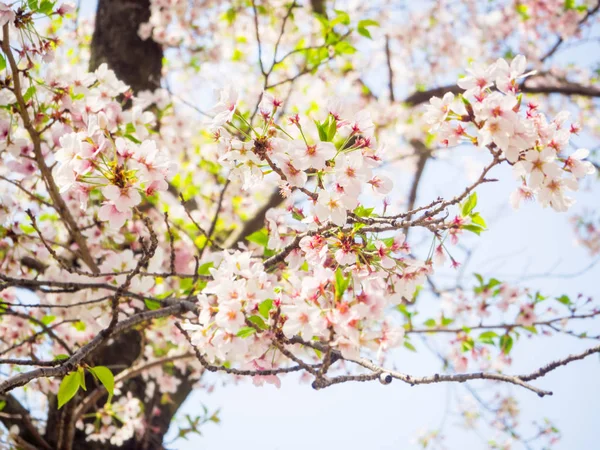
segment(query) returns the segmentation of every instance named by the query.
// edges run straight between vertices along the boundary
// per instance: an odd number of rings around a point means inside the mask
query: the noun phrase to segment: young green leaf
[[[250,242],[252,242],[257,244],[262,247],[266,247],[268,242],[268,233],[266,229],[267,228],[262,228],[262,229],[253,233],[247,237],[245,238]]]
[[[476,225],[473,225],[469,224],[467,225],[463,225],[459,228],[469,231],[470,231],[478,235],[480,235],[482,231],[486,231],[484,229]]]
[[[149,310],[155,310],[160,308],[161,307],[161,303],[155,300],[148,299],[144,299],[144,302],[146,306]]]
[[[415,352],[417,351],[415,347],[408,341],[405,341],[403,345],[404,345],[404,347],[411,351]]]
[[[80,385],[80,376],[78,371],[75,371],[68,374],[64,377],[60,384],[57,397],[58,399],[58,409],[59,409],[70,400],[75,396],[79,389]]]
[[[77,371],[77,373],[79,377],[79,383],[81,388],[85,391],[87,390],[85,380],[85,374],[84,369],[83,367],[79,367]]]
[[[334,138],[337,131],[337,123],[336,119],[332,116],[330,114],[328,121],[329,124],[327,130],[327,140],[328,142],[332,142]]]
[[[271,299],[267,299],[265,300],[259,304],[258,309],[260,314],[266,319],[268,319],[269,315],[269,313],[273,305],[273,300]]]
[[[350,282],[350,276],[344,277],[342,269],[338,267],[335,273],[335,296],[337,300],[340,300],[348,287]]]
[[[503,353],[508,355],[510,352],[512,348],[513,344],[513,338],[509,335],[503,335],[500,339],[500,346],[502,350]]]
[[[372,26],[379,26],[379,23],[377,21],[369,19],[365,19],[367,20],[362,20],[358,22],[357,29],[358,33],[363,36],[369,38],[367,39],[372,39],[370,32],[367,28],[367,27]]]
[[[477,204],[477,195],[475,192],[470,195],[462,206],[461,215],[464,217],[469,216],[469,215],[473,210]]]
[[[42,323],[47,326],[48,325],[53,322],[56,318],[56,316],[52,315],[45,315],[41,320]]]
[[[264,330],[269,329],[267,325],[261,317],[257,315],[253,315],[248,317],[248,320],[262,330]]]
[[[481,333],[478,338],[479,341],[487,344],[491,344],[493,345],[494,343],[493,339],[498,337],[497,333],[493,331],[488,331]]]
[[[115,383],[114,376],[110,369],[104,366],[97,366],[95,367],[91,367],[88,369],[100,382],[106,389],[109,394],[109,404],[114,394],[114,387]]]
[[[256,333],[256,331],[254,328],[250,327],[243,327],[237,332],[236,336],[241,338],[244,339]]]
[[[206,263],[201,265],[198,269],[198,274],[201,275],[208,275],[210,274],[210,270],[209,269],[214,267],[214,263],[212,262],[208,262]]]
[[[322,141],[327,141],[327,136],[328,134],[325,128],[324,124],[322,124],[319,122],[315,120],[314,121],[315,125],[317,128],[319,136],[319,139]]]

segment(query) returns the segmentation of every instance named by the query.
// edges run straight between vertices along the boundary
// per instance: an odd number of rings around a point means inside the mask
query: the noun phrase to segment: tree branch
[[[16,375],[7,379],[0,383],[0,394],[4,394],[17,387],[22,386],[37,378],[63,376],[75,368],[93,351],[104,341],[106,332],[102,331],[93,339],[78,350],[58,367],[47,368],[43,367],[27,372]],[[140,323],[153,319],[163,317],[172,316],[187,312],[194,311],[197,306],[193,303],[185,301],[179,301],[173,305],[156,310],[142,312],[134,315],[116,324],[112,331],[113,335],[129,329]]]
[[[530,77],[520,85],[520,92],[534,94],[558,94],[589,97],[594,98],[600,97],[600,88],[593,86],[587,86],[562,80],[554,80],[554,83],[535,85],[531,85],[532,80],[538,79],[545,75],[539,75]],[[428,102],[431,97],[442,97],[446,93],[451,92],[456,95],[464,91],[457,85],[448,85],[424,91],[417,91],[405,98],[403,102],[410,106],[416,106]]]

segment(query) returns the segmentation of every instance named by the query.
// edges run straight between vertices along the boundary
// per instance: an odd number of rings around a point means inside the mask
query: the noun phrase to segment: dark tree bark
[[[160,86],[163,52],[162,47],[151,39],[143,40],[137,35],[140,24],[147,22],[150,16],[149,0],[99,0],[97,9],[96,24],[92,40],[90,70],[94,70],[104,62],[116,73],[117,77],[130,86],[134,93],[145,90],[153,90]]]
[[[327,16],[326,9],[325,0],[311,0],[311,6],[313,10],[314,13],[320,14],[324,16]]]

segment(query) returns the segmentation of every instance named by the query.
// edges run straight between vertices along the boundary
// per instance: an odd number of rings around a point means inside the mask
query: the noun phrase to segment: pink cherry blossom
[[[141,197],[138,191],[134,187],[120,188],[115,185],[107,185],[101,190],[107,200],[111,201],[114,206],[121,212],[124,213],[129,211],[141,202]]]

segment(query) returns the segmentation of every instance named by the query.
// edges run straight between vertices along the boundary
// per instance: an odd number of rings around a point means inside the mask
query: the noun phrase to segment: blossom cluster
[[[306,268],[306,273],[301,276],[291,271],[286,271],[283,277],[268,273],[262,263],[254,258],[252,252],[223,253],[223,260],[211,271],[212,279],[199,297],[200,314],[197,323],[187,323],[186,328],[192,332],[192,343],[212,362],[264,365],[266,361],[274,363],[267,355],[279,331],[289,339],[300,338],[308,342],[315,339],[329,343],[347,356],[357,357],[361,350],[369,349],[379,354],[402,343],[403,329],[389,320],[386,311],[412,297],[417,287],[431,270],[429,265],[401,257],[395,259],[386,255],[389,265],[403,267],[394,271],[382,269],[375,264],[353,265],[348,270],[332,269],[339,264],[329,257],[328,240],[318,235],[303,238],[299,254],[293,257]],[[371,253],[403,254],[406,250],[400,237],[389,249],[383,244]]]
[[[283,101],[265,93],[258,109],[264,124],[263,130],[251,127],[245,132],[232,123],[235,117],[242,128],[249,125],[245,117],[237,111],[238,95],[231,86],[221,90],[219,101],[212,111],[214,115],[212,126],[215,135],[221,144],[221,162],[231,170],[230,178],[241,180],[245,190],[249,189],[264,177],[265,173],[274,172],[278,177],[278,182],[283,195],[288,196],[294,191],[299,190],[306,193],[315,203],[312,222],[318,225],[329,221],[338,226],[345,226],[349,212],[359,206],[359,198],[365,185],[369,185],[375,193],[385,195],[391,191],[393,184],[388,177],[372,172],[382,160],[374,136],[374,125],[368,113],[359,111],[353,118],[343,118],[336,102],[329,105],[327,119],[318,125],[318,136],[312,136],[315,131],[307,128],[302,117],[296,114],[288,119],[290,126],[297,130],[288,132],[274,120]],[[225,127],[228,123],[235,127],[233,136]]]
[[[116,97],[127,92],[128,87],[116,78],[115,74],[104,63],[93,73],[76,74],[72,82],[72,95],[65,94],[61,99],[70,116],[70,124],[57,131],[58,149],[54,156],[57,162],[54,175],[62,193],[73,192],[79,200],[81,209],[86,210],[90,195],[94,189],[99,189],[104,199],[103,205],[98,212],[99,219],[108,222],[111,227],[118,229],[132,216],[132,209],[142,201],[142,195],[151,196],[156,192],[167,190],[167,179],[175,171],[175,165],[150,137],[151,127],[155,119],[153,114],[137,105],[126,111]],[[68,84],[64,88],[68,93]]]
[[[76,425],[78,429],[84,430],[87,435],[86,440],[94,442],[109,443],[115,446],[121,446],[136,434],[143,433],[145,428],[143,409],[142,403],[139,398],[134,398],[130,392],[126,395],[121,397],[114,403],[107,402],[104,406],[95,413],[95,421],[85,423],[81,420],[77,421]]]
[[[359,199],[364,186],[370,186],[375,194],[387,194],[391,188],[391,180],[374,172],[380,160],[373,133],[374,126],[367,113],[358,113],[350,120],[345,119],[335,104],[330,104],[325,121],[316,123],[316,132],[297,114],[289,118],[289,132],[275,120],[282,101],[265,93],[258,109],[263,125],[254,127],[238,109],[238,95],[230,86],[220,92],[218,104],[213,108],[212,130],[220,146],[220,161],[230,169],[229,177],[249,189],[268,175],[274,176],[282,193],[289,197],[297,193],[312,205],[310,214],[299,207],[270,210],[266,217],[268,229],[262,252],[282,251],[288,270],[272,273],[268,261],[255,260],[252,252],[223,252],[211,272],[212,278],[199,296],[201,312],[197,324],[188,324],[194,345],[211,361],[261,364],[279,330],[289,339],[295,338],[326,341],[346,355],[358,356],[361,349],[370,349],[380,353],[402,342],[403,329],[389,322],[385,311],[411,298],[417,287],[432,270],[431,262],[417,261],[407,256],[409,249],[401,232],[390,238],[378,239],[368,233],[360,234],[360,227],[347,228],[349,217],[369,215],[372,211],[361,206]],[[339,233],[328,232],[337,228]]]
[[[523,98],[520,92],[520,80],[532,73],[526,73],[526,59],[520,54],[509,64],[503,58],[488,66],[475,66],[468,70],[468,75],[458,81],[458,86],[466,91],[457,100],[450,91],[441,99],[437,97],[431,99],[426,112],[426,119],[442,144],[448,147],[468,142],[494,150],[499,148],[503,157],[512,165],[515,176],[521,183],[511,197],[511,203],[516,209],[522,201],[536,198],[543,207],[551,206],[555,211],[564,212],[575,202],[567,193],[578,189],[578,180],[596,171],[592,164],[584,160],[589,153],[586,149],[580,149],[571,154],[567,154],[570,137],[578,132],[580,127],[575,123],[566,125],[570,113],[561,111],[551,122],[539,111],[536,102],[530,102],[523,106]]]

